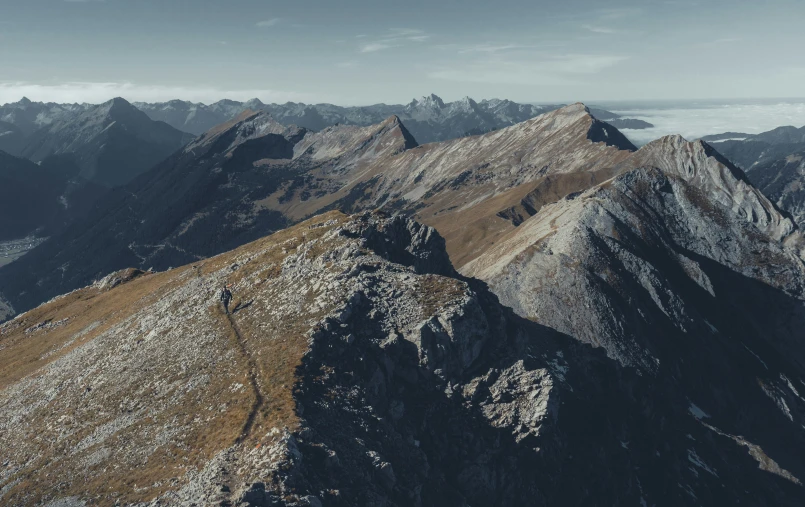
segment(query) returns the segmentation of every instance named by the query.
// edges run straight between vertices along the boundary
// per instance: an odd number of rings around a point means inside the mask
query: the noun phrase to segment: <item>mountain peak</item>
[[[564,114],[573,115],[586,115],[593,116],[590,110],[583,102],[578,102],[563,107],[558,110],[563,112]]]
[[[125,99],[121,97],[115,97],[102,105],[103,108],[108,110],[110,114],[125,112],[140,111]]]
[[[668,135],[644,145],[621,165],[628,170],[644,167],[652,167],[666,174],[681,178],[708,195],[711,201],[719,203],[739,217],[754,224],[758,229],[776,240],[782,240],[794,232],[794,223],[750,183],[744,172],[729,161],[710,145],[701,140],[690,142],[680,135]]]
[[[418,143],[397,115],[392,115],[383,122],[382,126],[388,129],[397,129],[402,136],[403,140],[403,145],[399,151],[404,151],[418,146]]]
[[[427,96],[423,96],[420,100],[415,99],[411,102],[410,106],[415,106],[427,108],[437,108],[441,109],[445,107],[444,101],[438,96],[434,94],[431,94]]]
[[[243,103],[243,106],[250,109],[260,109],[264,107],[266,105],[259,99],[257,98],[253,98]]]
[[[28,98],[24,96],[18,103],[21,105],[29,105],[32,103]]]

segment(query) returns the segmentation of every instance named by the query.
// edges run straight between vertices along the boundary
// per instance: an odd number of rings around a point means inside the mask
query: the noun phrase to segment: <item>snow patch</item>
[[[691,463],[700,468],[706,471],[715,477],[719,477],[717,473],[705,463],[701,459],[693,449],[688,449],[688,459]]]
[[[710,416],[700,408],[694,404],[692,402],[689,407],[689,411],[696,419],[700,420],[704,418],[710,418]]]
[[[749,351],[767,370],[769,369],[767,365],[761,358],[745,345],[744,346],[748,352]]]

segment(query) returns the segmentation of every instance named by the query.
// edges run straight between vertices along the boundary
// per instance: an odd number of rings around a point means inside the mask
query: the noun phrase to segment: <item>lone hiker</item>
[[[224,286],[221,292],[220,297],[225,309],[226,314],[229,314],[229,304],[232,298],[232,293],[227,286]]]

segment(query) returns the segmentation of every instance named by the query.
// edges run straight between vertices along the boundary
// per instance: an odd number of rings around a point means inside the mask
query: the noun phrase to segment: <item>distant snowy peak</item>
[[[411,103],[408,104],[407,108],[412,109],[443,109],[445,105],[444,101],[438,96],[434,94],[430,94],[429,96],[422,96],[419,100],[413,99]]]

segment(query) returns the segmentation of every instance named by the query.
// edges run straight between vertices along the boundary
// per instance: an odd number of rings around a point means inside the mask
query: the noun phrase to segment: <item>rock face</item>
[[[733,133],[727,133],[715,136],[706,136],[705,140],[712,139],[715,148],[739,167],[743,168],[751,182],[780,207],[791,214],[794,220],[801,227],[805,226],[805,194],[802,189],[805,182],[802,161],[805,154],[805,127],[799,128],[786,126],[756,135]]]
[[[728,335],[736,334],[747,345],[762,333],[768,335],[762,340],[782,355],[799,362],[803,359],[794,351],[803,319],[802,305],[805,276],[802,233],[769,200],[745,181],[744,175],[700,142],[688,143],[676,136],[650,143],[624,162],[621,175],[546,207],[473,262],[461,268],[464,273],[487,281],[503,302],[521,314],[595,345],[605,347],[612,358],[653,371],[666,360],[655,353],[670,336],[695,333],[720,334],[715,320],[736,311],[753,324],[736,331],[730,321]],[[766,300],[755,300],[753,285],[770,287]]]
[[[610,177],[612,168],[629,156],[634,147],[616,129],[595,119],[583,105],[576,104],[496,132],[420,147],[396,115],[370,127],[338,126],[315,132],[281,125],[266,113],[247,112],[232,121],[212,129],[132,183],[109,193],[92,217],[26,255],[11,267],[0,270],[1,291],[16,309],[29,309],[56,295],[76,289],[112,271],[127,267],[165,269],[223,252],[331,208],[352,212],[383,207],[413,214],[443,232],[453,261],[459,266],[481,253],[485,248],[543,205]]]
[[[750,442],[764,441],[764,453],[783,453],[803,445],[802,408],[801,381],[788,383],[792,375],[801,380],[805,359],[802,338],[805,327],[805,271],[802,236],[791,221],[745,180],[745,176],[702,142],[688,143],[676,136],[650,143],[621,164],[619,176],[543,208],[480,257],[462,268],[463,273],[483,279],[505,304],[524,316],[603,350],[617,363],[629,366],[690,401],[691,414],[717,438],[726,437],[751,450]],[[699,451],[689,456],[700,475],[722,476],[716,467],[704,467]],[[792,454],[782,460],[801,468],[804,462]],[[708,503],[696,494],[699,503]]]
[[[21,152],[23,157],[39,162],[53,155],[71,154],[80,168],[80,178],[111,187],[127,183],[159,162],[191,140],[192,136],[179,131],[161,122],[155,122],[123,99],[117,98],[104,104],[86,109],[75,114],[64,113],[29,135]]]
[[[754,166],[747,174],[754,184],[759,188],[782,209],[790,213],[793,219],[801,228],[805,228],[805,151],[801,151],[790,154],[779,160]]]
[[[739,347],[715,330],[694,339],[705,347],[727,351],[722,363],[744,369],[731,385],[686,384],[667,376],[627,367],[597,349],[510,312],[480,282],[455,275],[438,232],[411,220],[368,213],[351,217],[332,212],[222,255],[159,274],[127,269],[43,305],[0,326],[0,444],[5,462],[0,470],[0,497],[5,505],[74,505],[115,503],[145,505],[612,505],[617,504],[696,505],[705,504],[798,505],[802,497],[802,399],[796,394],[803,377],[791,358],[772,356],[755,341]],[[233,287],[232,315],[223,314],[216,293],[225,282]],[[740,401],[739,413],[723,413],[720,407]],[[650,174],[635,170],[615,180],[634,178]]]

